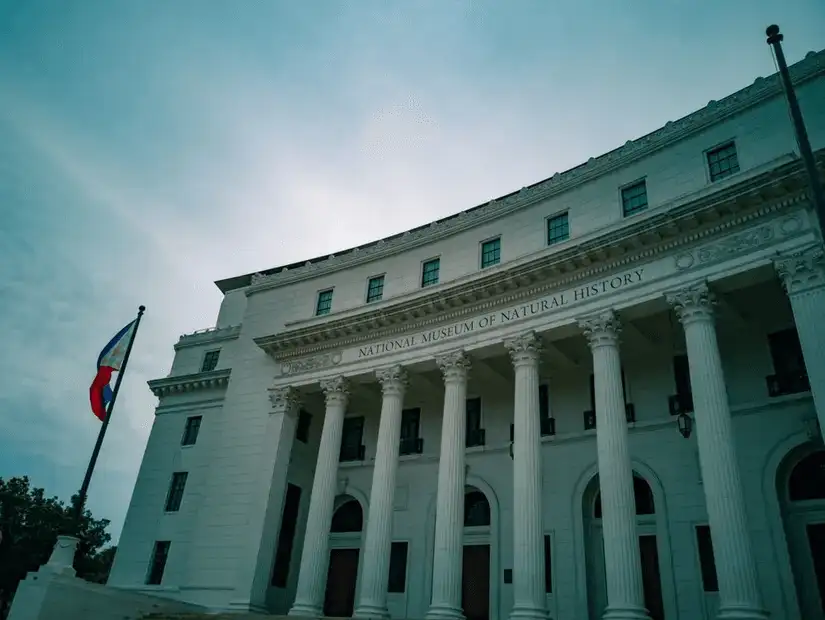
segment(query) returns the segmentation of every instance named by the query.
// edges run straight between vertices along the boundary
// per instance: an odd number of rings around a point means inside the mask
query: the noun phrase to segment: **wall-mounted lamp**
[[[690,437],[692,430],[692,420],[690,416],[683,412],[678,415],[677,419],[677,423],[678,429],[681,435],[686,439]]]

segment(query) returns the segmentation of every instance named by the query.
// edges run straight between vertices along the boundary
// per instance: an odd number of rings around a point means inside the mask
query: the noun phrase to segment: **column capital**
[[[349,394],[349,382],[344,376],[337,376],[320,382],[321,387],[325,394],[327,405],[337,402],[341,402],[346,404]]]
[[[683,325],[698,321],[712,321],[714,316],[714,307],[717,299],[704,280],[673,291],[665,293],[666,300],[672,307]]]
[[[407,373],[401,365],[394,365],[392,367],[376,370],[375,375],[382,387],[382,391],[384,395],[403,395],[409,382]]]
[[[457,350],[436,358],[436,362],[442,372],[445,383],[460,381],[466,381],[469,370],[471,366],[470,359],[463,350]]]
[[[291,386],[273,387],[268,389],[270,402],[272,406],[271,413],[289,413],[293,412],[300,407],[301,399],[298,390]]]
[[[538,365],[539,360],[542,347],[542,343],[536,332],[532,330],[528,332],[504,341],[504,346],[508,350],[514,366],[529,365]]]
[[[817,244],[789,254],[781,255],[774,260],[774,266],[788,295],[804,293],[818,288],[825,287],[825,253],[821,244]]]
[[[594,348],[601,346],[618,346],[619,338],[621,331],[621,323],[616,313],[612,310],[608,310],[597,315],[582,318],[578,320],[578,325],[591,347]]]

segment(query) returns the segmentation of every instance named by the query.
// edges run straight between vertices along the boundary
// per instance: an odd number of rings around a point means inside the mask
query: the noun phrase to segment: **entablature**
[[[167,377],[148,381],[149,386],[155,396],[160,397],[174,394],[199,391],[209,389],[221,389],[226,387],[231,373],[231,369],[221,369],[212,371],[196,373],[185,375]]]

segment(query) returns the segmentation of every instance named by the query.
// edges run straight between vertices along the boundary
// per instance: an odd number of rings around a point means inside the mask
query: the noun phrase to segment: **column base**
[[[432,605],[425,616],[425,620],[465,620],[463,609],[444,605]]]
[[[315,605],[300,603],[296,602],[286,615],[293,617],[313,618],[315,619],[323,617],[323,611],[322,607]]]
[[[549,620],[549,612],[544,608],[532,606],[517,605],[510,611],[509,620]]]
[[[644,607],[627,605],[608,605],[602,617],[602,620],[651,620],[648,612]]]
[[[353,618],[365,620],[369,619],[382,620],[388,620],[391,616],[387,607],[368,603],[362,603],[357,606],[353,614]]]
[[[726,605],[720,607],[717,614],[717,620],[766,620],[770,617],[767,611],[754,606],[738,605]]]

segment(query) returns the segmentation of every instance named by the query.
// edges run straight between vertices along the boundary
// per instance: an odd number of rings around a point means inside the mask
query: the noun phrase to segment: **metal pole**
[[[766,29],[767,43],[773,48],[782,85],[786,96],[794,130],[800,153],[807,174],[812,203],[817,214],[821,236],[825,239],[825,195],[808,136],[781,44],[784,38],[777,25],[771,25]]]

